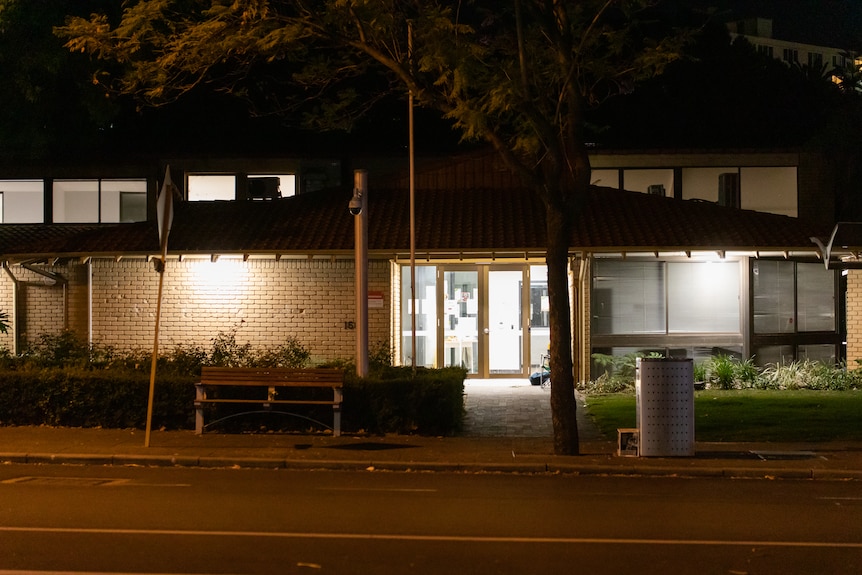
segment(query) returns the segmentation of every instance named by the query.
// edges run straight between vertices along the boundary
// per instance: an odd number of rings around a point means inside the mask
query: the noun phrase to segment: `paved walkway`
[[[534,386],[526,379],[468,379],[465,383],[465,405],[466,413],[464,435],[468,437],[525,437],[548,438],[552,437],[552,426],[550,408],[550,385]],[[599,431],[583,408],[583,402],[578,400],[578,427],[581,441],[596,441],[604,439]]]

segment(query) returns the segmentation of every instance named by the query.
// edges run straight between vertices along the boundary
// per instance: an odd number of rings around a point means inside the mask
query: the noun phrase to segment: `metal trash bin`
[[[655,358],[639,358],[637,362],[636,379],[637,427],[639,431],[639,456],[695,456],[693,359]]]

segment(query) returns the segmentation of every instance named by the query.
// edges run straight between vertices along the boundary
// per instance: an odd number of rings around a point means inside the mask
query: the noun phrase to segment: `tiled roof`
[[[831,230],[816,229],[791,217],[721,207],[707,202],[678,200],[604,188],[592,188],[577,219],[571,241],[572,249],[589,251],[728,250],[813,250],[812,236],[827,238]],[[267,201],[207,202],[178,202],[169,241],[169,253],[335,253],[353,250],[354,238],[353,218],[346,209],[351,191],[337,190]],[[416,192],[416,247],[422,252],[468,252],[541,251],[545,246],[544,209],[539,199],[525,189]],[[127,224],[0,224],[0,259],[20,260],[32,257],[151,255],[158,252],[158,233],[155,221]],[[371,189],[368,194],[369,251],[381,253],[402,253],[409,249],[409,197],[406,191]]]

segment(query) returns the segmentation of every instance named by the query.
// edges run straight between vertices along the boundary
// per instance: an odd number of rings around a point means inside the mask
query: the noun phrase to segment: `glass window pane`
[[[188,175],[188,201],[236,200],[236,183],[234,175]]]
[[[542,356],[548,353],[550,340],[549,319],[549,304],[547,280],[547,266],[530,266],[530,350],[532,371],[538,371],[543,364]]]
[[[436,266],[415,266],[416,287],[416,366],[427,367],[435,367],[437,354],[436,321],[437,316],[436,305]],[[413,324],[411,299],[412,295],[410,266],[403,266],[401,270],[401,298],[402,348],[401,357],[402,365],[412,365],[412,356],[413,352],[412,337]]]
[[[794,319],[794,262],[757,260],[752,263],[753,324],[754,332],[759,334],[774,333],[791,333],[795,332]]]
[[[599,335],[650,333],[666,333],[665,307],[665,289],[664,266],[662,262],[627,262],[611,260],[596,260],[593,267],[592,315],[591,328],[594,333]]]
[[[835,346],[828,344],[817,344],[815,345],[800,345],[798,348],[798,359],[801,360],[819,361],[827,365],[833,365],[836,363]]]
[[[823,265],[814,263],[798,263],[797,268],[797,301],[798,331],[802,332],[819,331],[835,331],[835,271],[827,270]]]
[[[256,175],[248,175],[249,197],[253,199],[268,199],[280,197],[288,197],[296,195],[296,178],[294,174],[282,175]]]
[[[668,262],[668,331],[672,333],[740,333],[739,272],[739,262]]]
[[[797,169],[793,167],[748,167],[740,169],[741,207],[747,209],[797,217]]]
[[[0,223],[42,223],[44,216],[44,184],[42,180],[2,180],[0,184],[0,193],[3,197],[3,204],[0,213]]]
[[[444,337],[444,366],[460,366],[466,368],[469,374],[478,373],[478,271],[446,271],[444,275],[444,307],[443,311]]]
[[[763,346],[755,349],[754,360],[757,365],[763,367],[770,365],[786,365],[794,362],[793,346],[789,345],[781,345],[779,346]]]
[[[55,180],[53,187],[53,221],[59,223],[87,223],[99,221],[99,180]]]
[[[120,192],[120,206],[119,222],[131,222],[146,221],[147,217],[147,197],[146,193],[134,192]]]
[[[101,221],[110,223],[143,221],[147,220],[146,205],[147,182],[144,178],[136,180],[101,180],[100,187]]]

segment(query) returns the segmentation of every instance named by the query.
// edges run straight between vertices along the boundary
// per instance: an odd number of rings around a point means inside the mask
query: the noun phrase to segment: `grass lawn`
[[[822,391],[706,390],[695,392],[695,436],[698,441],[806,441],[862,440],[862,391]],[[615,440],[618,428],[630,428],[636,425],[636,399],[633,393],[586,396],[587,409],[605,436]]]

